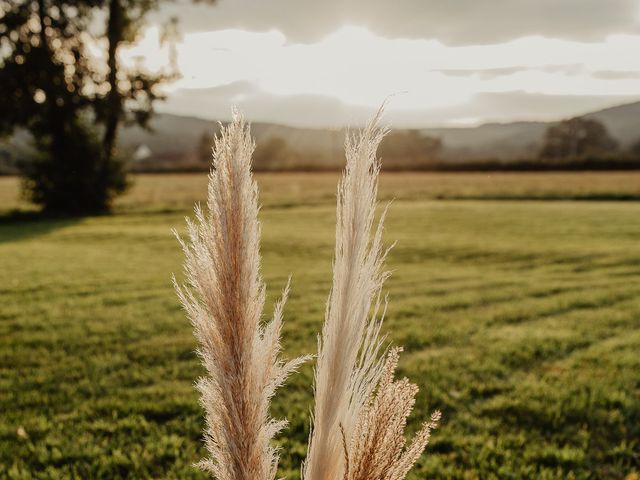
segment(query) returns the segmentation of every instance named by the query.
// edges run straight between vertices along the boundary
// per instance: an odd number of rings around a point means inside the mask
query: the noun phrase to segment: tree
[[[1,1],[4,14],[0,20],[0,47],[2,54],[0,73],[0,110],[4,113],[0,119],[0,133],[9,134],[17,127],[22,127],[31,132],[39,154],[37,158],[22,167],[26,175],[25,185],[31,198],[46,209],[70,212],[99,210],[105,206],[95,197],[109,198],[123,189],[124,174],[116,175],[117,169],[112,169],[112,175],[106,175],[105,166],[94,134],[83,127],[90,121],[90,112],[95,96],[90,93],[99,89],[81,33],[88,31],[94,10],[99,7],[98,1],[72,1],[25,0],[16,2]],[[121,177],[112,185],[107,185],[103,192],[97,191],[104,178]],[[85,163],[92,163],[92,168],[87,169]],[[90,191],[89,198],[82,196]]]
[[[25,186],[30,198],[47,210],[69,213],[85,213],[103,211],[109,208],[111,199],[126,188],[126,174],[123,161],[117,157],[115,149],[118,129],[122,123],[136,123],[144,127],[153,113],[153,103],[161,97],[156,89],[159,84],[171,77],[171,73],[152,74],[139,68],[125,70],[117,61],[119,47],[134,39],[147,13],[157,6],[159,0],[0,0],[0,112],[0,135],[10,135],[18,126],[27,129],[32,135],[39,154],[37,159],[22,166],[26,177]],[[101,65],[98,58],[89,54],[87,46],[103,45],[106,37],[106,65]],[[106,15],[106,27],[100,29],[98,12]]]
[[[433,163],[442,148],[442,142],[439,138],[423,135],[419,132],[415,130],[405,130],[391,133],[384,138],[380,147],[380,155],[384,162],[386,169],[418,168],[426,166]]]
[[[293,166],[301,166],[299,162],[300,160],[284,138],[274,136],[262,142],[256,148],[254,155],[254,165],[256,170],[273,170],[282,169]]]
[[[638,159],[640,159],[640,139],[638,139],[630,148],[630,152],[632,156]]]
[[[610,153],[617,148],[617,143],[609,134],[605,126],[599,121],[582,117],[578,117],[562,121],[549,127],[545,134],[543,147],[540,151],[539,156],[544,159],[561,160],[579,159],[588,156],[596,156]]]
[[[206,165],[210,165],[212,161],[212,149],[214,141],[214,135],[208,132],[209,131],[204,131],[199,138],[198,143],[196,148],[197,160],[202,163]]]
[[[121,46],[134,41],[138,30],[148,12],[157,7],[159,0],[106,0],[106,8],[108,13],[106,30],[107,48],[107,61],[108,73],[106,79],[106,94],[102,97],[98,107],[98,119],[104,123],[103,147],[108,162],[114,159],[118,128],[121,123],[136,123],[143,127],[148,127],[148,122],[152,115],[154,102],[162,97],[157,91],[156,86],[172,77],[172,73],[154,74],[137,69],[126,72],[118,62],[118,51]],[[174,34],[176,19],[171,19],[167,36]]]
[[[94,213],[104,211],[116,194],[125,190],[127,186],[123,161],[118,160],[106,161],[100,137],[96,129],[82,122],[70,120],[65,127],[65,137],[70,140],[65,144],[63,152],[64,156],[61,160],[53,157],[49,154],[53,149],[54,136],[48,135],[35,138],[36,150],[41,153],[23,166],[24,184],[34,203],[44,206],[47,211],[71,214]]]

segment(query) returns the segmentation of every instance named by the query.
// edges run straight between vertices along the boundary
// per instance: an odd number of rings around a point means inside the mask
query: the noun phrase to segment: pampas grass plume
[[[297,358],[285,364],[280,358],[280,337],[283,309],[289,290],[288,284],[274,310],[273,318],[265,325],[260,323],[265,301],[265,286],[260,276],[258,201],[257,185],[251,175],[251,158],[254,146],[248,127],[240,115],[234,113],[234,119],[215,140],[212,170],[209,177],[207,211],[196,206],[194,221],[187,219],[188,241],[181,241],[185,257],[186,286],[175,285],[180,299],[192,323],[199,345],[199,354],[207,373],[198,383],[202,405],[206,413],[205,443],[209,456],[198,464],[218,480],[272,480],[276,473],[278,457],[276,450],[270,443],[274,435],[285,426],[286,422],[272,419],[269,414],[270,398],[286,378],[306,358]]]
[[[175,288],[193,325],[206,375],[197,383],[206,417],[205,443],[209,456],[198,465],[219,480],[274,480],[279,457],[270,440],[287,422],[271,419],[268,406],[275,391],[307,356],[284,363],[280,358],[280,337],[284,304],[289,290],[288,283],[269,323],[260,322],[265,302],[265,286],[260,276],[258,190],[251,173],[251,158],[254,147],[249,128],[238,114],[215,141],[206,212],[197,205],[195,222],[187,219],[188,241],[181,241],[185,257],[186,284]],[[376,224],[375,217],[380,166],[376,151],[387,130],[379,126],[383,108],[360,133],[346,137],[346,167],[338,187],[336,238],[332,282],[322,331],[319,337],[314,389],[315,397],[307,458],[302,468],[303,480],[403,480],[425,448],[441,414],[436,411],[422,426],[408,445],[404,437],[407,419],[413,408],[418,388],[406,379],[394,380],[401,348],[393,348],[384,354],[381,328],[387,301],[380,298],[388,273],[382,268],[388,250],[382,247],[382,233],[386,208]]]
[[[388,250],[382,248],[382,231],[386,208],[376,226],[374,222],[380,162],[376,155],[377,149],[386,131],[379,124],[383,109],[382,107],[360,134],[348,136],[346,142],[346,167],[338,188],[336,240],[332,287],[328,299],[323,329],[318,344],[318,358],[315,374],[315,406],[307,459],[303,467],[303,480],[402,480],[426,446],[432,429],[437,425],[440,415],[437,411],[423,426],[409,446],[405,449],[404,428],[414,403],[417,387],[406,380],[393,381],[400,349],[392,349],[385,358],[380,352],[382,340],[379,334],[385,310],[381,306],[381,290],[388,275],[382,268]]]

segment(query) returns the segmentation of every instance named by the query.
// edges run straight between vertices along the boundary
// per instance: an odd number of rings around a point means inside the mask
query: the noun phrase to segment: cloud
[[[552,119],[603,107],[613,102],[640,97],[640,55],[640,34],[611,34],[598,41],[570,40],[533,35],[485,45],[448,45],[439,40],[388,38],[363,27],[346,26],[333,31],[313,43],[294,42],[281,30],[255,31],[231,29],[186,33],[177,47],[179,68],[183,78],[168,88],[169,98],[168,106],[177,112],[220,119],[233,103],[244,106],[254,119],[292,124],[324,126],[358,122],[391,93],[408,92],[394,99],[394,116],[400,124],[419,126],[426,124],[471,123],[489,120],[504,121],[511,119]],[[168,48],[159,45],[160,29],[152,27],[136,46],[121,52],[124,64],[145,58],[150,67],[168,63]],[[523,4],[520,0],[502,0],[506,3]],[[319,24],[323,23],[325,13],[319,15]],[[259,14],[263,2],[256,2]],[[318,112],[312,118],[307,111]]]
[[[420,121],[429,118],[435,121],[440,118],[444,118],[446,123],[461,123],[460,119],[471,118],[482,119],[482,123],[493,122],[534,121],[553,121],[580,115],[605,108],[613,105],[622,104],[637,100],[639,96],[609,95],[550,95],[525,92],[521,91],[498,92],[482,92],[475,95],[464,104],[431,111],[420,112],[413,116],[405,116],[418,126]]]
[[[483,79],[493,79],[499,77],[514,75],[521,72],[541,72],[571,76],[581,75],[589,75],[589,70],[582,64],[562,64],[558,65],[530,66],[520,65],[511,67],[495,68],[487,68],[447,69],[435,70],[447,76],[466,77],[474,76]],[[592,75],[597,78],[609,79],[635,78],[632,76],[625,75],[622,73],[634,73],[632,72],[618,72],[622,74],[616,77],[616,71],[609,71],[610,76],[603,73],[605,72],[596,72]]]
[[[406,108],[437,108],[463,103],[473,95],[482,92],[501,92],[517,90],[546,95],[640,95],[640,84],[632,77],[595,76],[593,72],[640,72],[640,58],[637,54],[640,36],[619,35],[608,37],[605,41],[590,43],[534,37],[526,37],[500,44],[477,46],[450,47],[436,41],[399,39],[391,40],[375,35],[363,28],[344,27],[314,44],[289,44],[280,32],[255,33],[236,30],[227,30],[184,35],[184,39],[178,47],[178,64],[183,77],[173,88],[205,88],[247,81],[264,91],[277,96],[314,95],[335,98],[344,103],[373,107],[391,93],[409,92],[397,100]],[[142,49],[123,52],[123,58],[143,56],[159,63],[161,55]],[[154,42],[145,38],[140,44],[147,47]]]
[[[529,70],[529,68],[524,66],[516,66],[514,67],[495,68],[483,69],[447,69],[435,70],[447,76],[462,77],[477,76],[484,79],[488,79],[515,74],[520,71]]]
[[[470,45],[502,42],[525,36],[535,35],[583,41],[598,41],[613,33],[640,33],[640,2],[633,0],[397,0],[392,3],[381,0],[326,0],[322,2],[309,2],[297,0],[221,0],[214,6],[185,4],[181,2],[164,6],[154,19],[158,22],[173,15],[179,16],[184,32],[236,29],[262,32],[274,29],[281,31],[289,42],[314,43],[344,25],[359,25],[387,38],[436,39],[448,45]]]
[[[159,110],[178,114],[196,116],[214,120],[229,120],[232,106],[238,106],[253,122],[270,122],[303,127],[336,127],[361,124],[368,119],[376,107],[350,105],[335,98],[321,95],[303,95],[281,96],[262,91],[256,86],[247,82],[236,82],[231,84],[205,89],[180,89],[173,93],[165,103],[160,105]],[[397,104],[398,97],[392,98],[387,109],[386,118],[396,127],[419,127],[472,124],[487,122],[507,122],[515,120],[551,121],[582,114],[617,104],[627,103],[638,98],[630,96],[567,96],[535,94],[514,91],[501,93],[477,93],[463,103],[437,108],[407,108]]]
[[[165,103],[159,104],[159,110],[183,115],[196,116],[208,119],[225,121],[230,120],[232,107],[239,107],[248,118],[255,122],[267,122],[308,127],[336,127],[359,123],[370,115],[371,109],[360,106],[347,105],[334,97],[319,95],[299,95],[281,96],[262,91],[255,85],[248,82],[234,82],[226,85],[202,89],[180,89],[172,93]]]
[[[609,80],[617,80],[636,79],[640,79],[640,71],[597,71],[592,73],[595,78]]]

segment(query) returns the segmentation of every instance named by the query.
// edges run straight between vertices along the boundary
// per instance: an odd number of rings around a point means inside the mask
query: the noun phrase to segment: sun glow
[[[476,94],[517,91],[535,94],[556,95],[640,95],[640,55],[640,35],[613,35],[600,42],[589,43],[532,36],[492,45],[447,46],[435,40],[389,39],[375,35],[363,27],[345,26],[314,44],[289,43],[280,31],[254,32],[227,30],[186,34],[176,46],[181,79],[169,86],[169,90],[216,87],[242,82],[259,91],[278,96],[311,95],[330,97],[350,105],[372,107],[389,95],[398,92],[408,92],[394,99],[394,107],[400,109],[441,108],[463,104]],[[159,28],[151,27],[137,44],[122,53],[123,63],[141,61],[150,69],[157,70],[168,64],[170,46],[161,44]]]

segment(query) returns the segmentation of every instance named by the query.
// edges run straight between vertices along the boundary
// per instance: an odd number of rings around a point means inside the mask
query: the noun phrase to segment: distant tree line
[[[619,144],[609,133],[605,126],[599,121],[583,117],[575,117],[552,124],[546,130],[537,154],[528,157],[506,161],[498,161],[490,159],[468,163],[454,163],[439,165],[439,170],[462,171],[476,170],[481,171],[506,170],[525,171],[548,170],[617,170],[640,169],[640,130],[638,140],[626,149],[621,149]]]
[[[451,171],[526,170],[633,169],[640,168],[640,138],[629,149],[621,150],[602,123],[595,120],[580,117],[566,120],[550,125],[546,131],[537,152],[532,152],[531,156],[503,161],[488,159],[471,162],[444,160],[441,155],[445,147],[440,138],[423,134],[416,130],[394,131],[385,137],[379,149],[379,153],[385,170],[440,170]],[[296,149],[283,138],[275,136],[258,143],[254,157],[254,169],[265,171],[296,170],[339,170],[342,159],[332,151],[311,153]],[[211,158],[212,135],[204,133],[199,143],[198,150],[199,164],[191,164],[188,169],[197,170],[208,168]]]
[[[560,161],[575,160],[592,156],[605,156],[616,152],[618,144],[610,135],[605,126],[598,121],[586,118],[578,117],[562,121],[549,127],[545,134],[542,148],[539,153],[539,157],[545,160]]]
[[[311,152],[295,148],[285,139],[279,136],[273,136],[257,143],[253,161],[254,169],[260,171],[299,170],[333,170],[342,168],[344,160],[342,150],[338,149],[328,148],[324,151]],[[442,143],[440,139],[432,136],[422,134],[415,130],[393,131],[384,138],[378,152],[383,161],[384,169],[393,170],[423,169],[437,164],[439,154],[442,148]],[[209,167],[211,160],[211,147],[214,136],[204,131],[199,140],[196,149],[198,162],[189,164],[187,169],[198,170]]]

